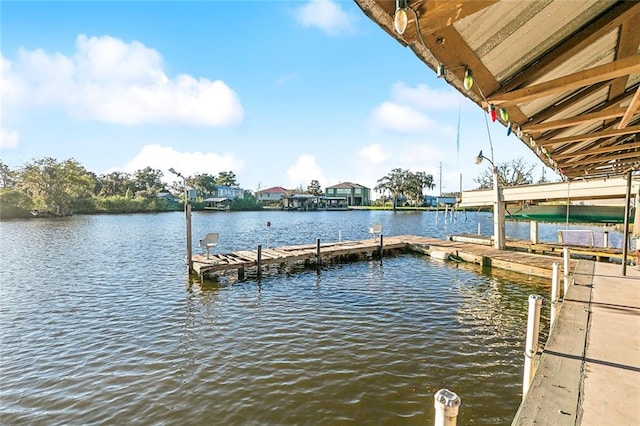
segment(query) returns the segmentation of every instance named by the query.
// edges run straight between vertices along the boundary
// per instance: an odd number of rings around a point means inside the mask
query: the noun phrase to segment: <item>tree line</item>
[[[98,213],[102,212],[119,213],[145,212],[178,210],[182,208],[181,204],[157,197],[162,191],[185,194],[184,180],[180,179],[168,185],[163,182],[164,173],[160,170],[149,167],[130,173],[116,171],[100,175],[87,170],[74,159],[59,161],[49,156],[26,163],[23,167],[13,170],[0,160],[0,217],[27,217],[35,210],[55,215],[66,215],[72,213]],[[196,189],[200,193],[212,193],[217,186],[238,186],[235,174],[231,171],[223,171],[216,176],[205,174],[199,174],[186,179],[187,186]],[[251,200],[239,200],[239,204],[257,205]]]

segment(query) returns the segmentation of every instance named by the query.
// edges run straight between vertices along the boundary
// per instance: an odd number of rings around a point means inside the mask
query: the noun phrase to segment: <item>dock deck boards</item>
[[[475,241],[468,242],[453,240],[443,240],[411,235],[387,236],[382,237],[383,253],[396,250],[404,250],[422,253],[428,255],[433,251],[446,252],[454,258],[488,267],[494,267],[514,272],[533,275],[545,278],[551,278],[552,263],[559,263],[558,258],[534,253],[525,253],[521,251],[515,251],[509,241],[508,246],[509,250],[497,250],[489,245]],[[241,250],[230,253],[211,253],[209,259],[199,253],[193,256],[193,271],[201,276],[211,275],[220,272],[236,269],[258,268],[258,248],[254,250]],[[304,245],[261,248],[260,265],[283,264],[304,261],[317,262],[317,244],[302,244]],[[332,261],[337,258],[353,255],[377,255],[380,249],[380,242],[374,239],[358,241],[349,241],[320,243],[320,262]],[[570,268],[576,264],[573,259]]]
[[[631,425],[640,423],[640,331],[640,271],[633,267],[627,268],[627,276],[620,276],[620,265],[581,259],[574,273],[574,285],[570,286],[543,351],[530,388],[515,417],[512,425],[546,424],[551,425]]]

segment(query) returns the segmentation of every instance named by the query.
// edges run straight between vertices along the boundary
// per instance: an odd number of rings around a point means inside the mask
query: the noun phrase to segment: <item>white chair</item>
[[[377,241],[382,232],[382,225],[381,223],[377,223],[375,224],[369,228],[369,233],[373,235],[374,239]]]
[[[208,233],[204,238],[199,240],[200,247],[205,250],[206,250],[206,256],[208,260],[210,257],[210,249],[216,247],[218,243],[219,237],[219,233]]]

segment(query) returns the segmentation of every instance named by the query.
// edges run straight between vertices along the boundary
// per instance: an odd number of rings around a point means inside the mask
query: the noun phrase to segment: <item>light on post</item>
[[[188,203],[188,199],[187,182],[186,178],[182,174],[178,172],[173,168],[169,168],[168,171],[177,176],[183,179],[184,193],[184,206],[186,229],[186,248],[187,252],[186,257],[186,261],[188,268],[189,273],[191,273],[193,269],[192,262],[192,247],[191,224],[191,207]]]
[[[480,164],[483,160],[487,160],[492,165],[493,185],[494,196],[493,209],[494,231],[493,239],[494,237],[494,248],[501,250],[505,248],[505,238],[504,215],[504,208],[501,201],[499,184],[497,167],[495,165],[493,160],[484,156],[481,150],[478,155],[474,159],[474,164]]]

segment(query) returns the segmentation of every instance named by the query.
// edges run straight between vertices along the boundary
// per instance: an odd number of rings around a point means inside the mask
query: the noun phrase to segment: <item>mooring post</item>
[[[338,233],[338,242],[341,242],[342,241],[342,237],[341,230],[339,230]]]
[[[609,233],[608,231],[604,231],[603,236],[603,246],[604,248],[608,248],[609,246]]]
[[[186,233],[187,259],[188,271],[190,275],[193,271],[192,248],[191,210],[192,208],[190,204],[187,203],[185,206],[185,211]]]
[[[553,326],[557,313],[556,309],[559,302],[559,266],[557,262],[552,263],[552,277],[551,296],[550,319],[550,328]]]
[[[321,260],[320,253],[320,238],[317,238],[316,243],[316,264],[318,269],[320,269]]]
[[[379,258],[382,259],[383,255],[383,236],[384,235],[380,234],[379,245]]]
[[[441,389],[434,394],[434,401],[435,415],[434,426],[455,426],[457,422],[457,417],[461,400],[457,394],[447,389]]]
[[[566,297],[568,291],[569,285],[569,265],[570,257],[569,248],[565,246],[564,248],[563,246],[563,274],[564,280],[563,297],[567,298]]]
[[[538,228],[538,222],[536,221],[530,221],[530,241],[533,245],[538,243],[538,235],[539,237]]]
[[[529,301],[528,310],[528,320],[526,340],[524,369],[523,382],[523,400],[526,395],[530,386],[532,380],[535,373],[535,365],[534,358],[537,352],[538,348],[540,316],[542,297],[538,295],[530,295],[528,301]]]
[[[245,279],[245,269],[243,268],[238,268],[237,271],[238,276],[238,280],[241,281]]]
[[[480,236],[481,234],[481,225],[479,222],[477,225],[477,235]]]
[[[258,245],[257,250],[257,262],[256,260],[257,266],[257,275],[260,279],[261,275],[261,263],[262,249],[262,245]]]

